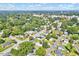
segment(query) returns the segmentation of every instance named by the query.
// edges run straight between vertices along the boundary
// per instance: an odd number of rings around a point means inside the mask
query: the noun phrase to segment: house
[[[8,37],[11,39],[16,39],[11,35]]]
[[[54,39],[54,38],[50,38],[49,41],[55,40]]]
[[[34,54],[32,53],[30,53],[26,56],[34,56]]]
[[[61,44],[66,44],[70,41],[68,39],[64,39],[64,42]]]
[[[22,35],[17,35],[16,38],[24,38],[24,36]]]
[[[24,33],[27,37],[27,35],[32,35],[36,33],[35,31],[28,31]]]
[[[56,55],[58,56],[62,56],[63,54],[62,55],[61,50],[55,50]]]
[[[3,55],[4,56],[11,56],[10,52],[8,52]]]
[[[68,32],[66,31],[63,33],[66,35],[68,35]]]
[[[34,35],[34,38],[36,38],[40,37],[40,34],[38,33]]]
[[[48,53],[47,56],[52,56],[51,53]]]
[[[63,50],[65,49],[61,46],[59,46],[58,48],[59,50]]]
[[[32,42],[34,39],[34,37],[30,36],[29,37],[29,38]]]
[[[4,48],[12,44],[10,43],[12,42],[7,42],[3,44],[2,47]]]
[[[37,46],[41,46],[43,45],[37,42],[34,44]]]
[[[37,38],[43,39],[41,38],[46,38],[44,37],[46,36],[42,35],[39,37]]]

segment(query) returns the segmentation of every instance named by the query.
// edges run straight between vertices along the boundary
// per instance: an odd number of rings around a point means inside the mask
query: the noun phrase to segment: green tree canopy
[[[45,48],[41,47],[39,47],[36,51],[36,55],[42,56],[46,55],[46,51]]]
[[[13,49],[11,50],[11,54],[17,56],[24,56],[28,54],[33,52],[34,47],[34,43],[30,42],[25,42],[21,43],[18,49],[19,50]]]

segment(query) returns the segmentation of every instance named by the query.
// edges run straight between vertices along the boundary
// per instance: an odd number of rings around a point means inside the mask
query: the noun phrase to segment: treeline
[[[0,15],[0,31],[3,31],[2,37],[8,37],[10,35],[17,35],[22,34],[26,31],[28,31],[32,30],[33,31],[38,30],[38,32],[41,28],[40,29],[41,26],[46,24],[46,23],[42,17],[36,17],[30,14],[8,14],[6,15]]]

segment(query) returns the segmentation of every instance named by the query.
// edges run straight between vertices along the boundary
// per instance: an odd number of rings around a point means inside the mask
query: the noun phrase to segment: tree
[[[47,42],[44,42],[44,40],[42,46],[45,48],[49,48],[50,47]]]
[[[0,32],[3,28],[3,24],[0,24]]]
[[[17,26],[16,26],[12,28],[12,32],[10,33],[13,35],[17,35],[25,33],[22,31],[24,30],[20,30],[22,29]]]
[[[69,43],[65,45],[65,47],[70,53],[72,48],[73,48],[72,43]]]
[[[2,48],[1,44],[0,47],[0,52],[1,52],[5,49],[3,48]]]
[[[46,38],[48,41],[51,37],[51,33],[49,33],[46,37]]]
[[[43,56],[47,55],[46,54],[46,52],[45,48],[41,47],[39,47],[36,51],[36,55]]]
[[[75,40],[79,39],[79,35],[77,34],[71,34],[70,37],[71,39]]]
[[[4,29],[3,32],[2,37],[7,37],[11,34],[11,30],[9,29]]]
[[[52,32],[52,37],[56,39],[58,38],[56,34],[58,33],[55,31]]]
[[[6,40],[0,39],[0,44],[4,43],[5,41]]]
[[[15,49],[12,49],[11,51],[12,55],[18,56],[18,53],[19,51]]]
[[[71,19],[71,22],[74,24],[78,22],[77,18],[75,17]]]
[[[69,26],[68,25],[67,30],[69,34],[73,34],[78,32],[78,27],[76,26]]]
[[[65,48],[69,51],[68,55],[70,56],[74,56],[79,55],[78,50],[77,52],[76,47],[75,49],[73,45],[72,47],[72,43],[69,43],[65,45]]]
[[[25,42],[21,43],[18,49],[19,50],[13,49],[11,50],[11,54],[17,56],[24,56],[28,54],[33,52],[34,47],[34,43],[30,42]]]

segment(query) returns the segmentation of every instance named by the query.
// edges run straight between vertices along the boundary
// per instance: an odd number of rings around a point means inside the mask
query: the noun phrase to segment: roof
[[[7,42],[2,45],[4,47],[5,47],[11,44],[11,42]]]

